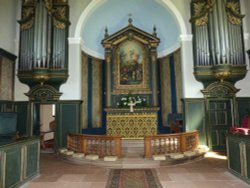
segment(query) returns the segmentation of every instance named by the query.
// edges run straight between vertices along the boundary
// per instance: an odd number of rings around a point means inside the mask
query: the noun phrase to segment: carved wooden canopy
[[[127,26],[111,35],[108,34],[108,30],[105,28],[105,37],[102,41],[102,44],[105,49],[106,75],[106,88],[107,106],[111,106],[115,105],[114,101],[120,100],[123,95],[130,94],[142,95],[147,98],[151,101],[150,99],[155,98],[153,101],[156,101],[157,91],[158,91],[157,84],[157,47],[161,41],[157,36],[155,27],[154,27],[152,35],[136,27],[132,23],[131,17]],[[155,102],[155,106],[157,106],[157,102]]]
[[[111,35],[109,35],[107,29],[105,31],[105,37],[102,41],[102,44],[105,49],[109,49],[110,48],[118,45],[126,40],[137,40],[146,45],[148,45],[148,47],[151,47],[156,48],[160,42],[160,40],[156,35],[156,30],[154,26],[154,29],[153,34],[150,34],[136,27],[132,24],[132,19],[129,19],[129,23],[128,26],[118,31]]]
[[[150,88],[149,81],[151,72],[147,71],[150,69],[150,64],[157,59],[157,46],[159,45],[160,39],[156,35],[156,31],[155,27],[152,35],[136,27],[132,23],[132,19],[129,19],[129,23],[128,26],[118,31],[111,35],[108,35],[107,28],[105,31],[105,37],[102,41],[102,45],[104,46],[105,50],[105,56],[106,62],[112,62],[111,70],[112,68],[112,78],[114,87],[112,88],[112,92],[119,93],[126,93],[127,90],[134,91],[134,89],[150,93]],[[126,75],[126,71],[130,71],[130,68],[136,69]]]

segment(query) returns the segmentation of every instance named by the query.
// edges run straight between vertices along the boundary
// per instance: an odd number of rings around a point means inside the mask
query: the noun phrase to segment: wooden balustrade
[[[149,158],[155,155],[159,154],[176,153],[188,151],[195,149],[198,145],[198,131],[194,131],[190,132],[181,133],[173,134],[169,134],[149,136],[144,136],[144,153],[145,157]],[[76,134],[68,134],[67,141],[67,145],[68,149],[77,152],[88,154],[96,154],[100,156],[100,157],[113,155],[119,158],[121,157],[121,136],[92,135]]]
[[[181,133],[173,134],[166,134],[162,135],[146,136],[144,138],[144,153],[145,157],[149,158],[153,156],[154,155],[161,154],[176,153],[180,152],[183,153],[183,152],[195,149],[198,145],[198,131],[194,131],[190,132]]]
[[[95,135],[73,134],[68,134],[67,139],[67,148],[72,151],[81,153],[90,154],[96,154],[100,156],[100,157],[109,156],[117,156],[119,159],[121,156],[121,137],[119,136],[115,136]]]

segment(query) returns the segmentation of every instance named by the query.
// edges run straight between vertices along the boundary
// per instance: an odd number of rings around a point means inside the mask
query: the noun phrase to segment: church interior
[[[250,76],[248,72],[250,56],[250,8],[250,0],[83,0],[0,0],[0,81],[0,188],[19,187],[83,187],[87,188],[136,187],[225,187],[250,187]],[[112,179],[110,175],[118,177],[119,181]],[[141,169],[140,173],[132,170]]]

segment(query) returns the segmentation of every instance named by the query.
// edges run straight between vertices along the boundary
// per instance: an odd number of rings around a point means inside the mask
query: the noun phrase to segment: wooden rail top
[[[154,155],[162,154],[183,152],[196,149],[198,145],[199,140],[198,139],[198,132],[196,129],[195,131],[180,133],[170,134],[166,134],[147,136],[144,137],[144,155],[146,158],[151,157]],[[67,145],[68,149],[72,150],[76,152],[81,152],[87,154],[97,154],[100,156],[107,156],[114,155],[120,158],[121,156],[121,146],[122,136],[93,135],[81,134],[75,134],[69,133],[68,136]]]
[[[144,155],[146,158],[150,158],[154,155],[172,153],[184,152],[189,150],[193,150],[197,148],[199,140],[198,139],[198,131],[196,130],[194,131],[181,133],[169,134],[154,135],[150,136],[145,136],[144,139]]]
[[[87,139],[94,139],[109,140],[120,139],[123,137],[119,136],[115,136],[101,135],[84,134],[77,134],[69,133],[68,136],[74,136],[85,137]]]
[[[168,137],[166,138],[174,137],[187,136],[195,134],[198,134],[198,130],[194,130],[194,131],[179,133],[169,134],[162,134],[147,136],[144,137],[144,139],[151,138],[152,140],[155,139],[165,138]]]
[[[101,157],[113,155],[117,156],[119,159],[121,156],[121,136],[115,136],[97,135],[77,134],[75,134],[69,133],[67,137],[67,145],[68,149],[73,150],[71,151],[78,152],[88,154],[96,154],[100,156]]]

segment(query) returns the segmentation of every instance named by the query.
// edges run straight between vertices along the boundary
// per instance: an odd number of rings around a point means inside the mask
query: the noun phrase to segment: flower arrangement
[[[133,95],[129,94],[129,95],[121,97],[119,101],[117,103],[117,107],[121,108],[128,107],[130,106],[128,105],[130,102],[135,103],[135,107],[146,107],[147,105],[147,99],[144,97],[140,97],[142,96],[136,95],[137,96]]]

